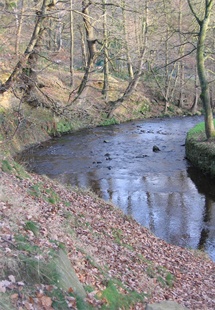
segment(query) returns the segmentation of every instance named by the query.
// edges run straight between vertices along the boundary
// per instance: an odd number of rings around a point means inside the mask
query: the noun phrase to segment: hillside
[[[190,309],[215,309],[215,293],[214,284],[215,264],[200,252],[186,249],[171,245],[157,238],[150,232],[110,204],[99,199],[89,192],[84,192],[65,187],[45,177],[26,173],[23,168],[13,161],[3,160],[1,164],[0,209],[1,222],[0,271],[0,301],[1,309],[131,309],[145,309],[146,304],[163,300],[174,300]],[[62,265],[68,265],[67,259],[59,253],[63,250],[68,258],[79,280],[71,281],[68,269],[66,269],[66,277],[62,273]],[[67,278],[67,283],[62,282],[62,278]]]
[[[174,104],[170,104],[167,111],[165,111],[165,103],[161,100],[152,85],[141,80],[132,95],[116,108],[111,118],[108,118],[107,113],[108,107],[101,93],[103,83],[102,79],[103,73],[94,73],[90,76],[87,87],[79,100],[73,101],[76,94],[76,90],[83,76],[83,72],[76,71],[75,76],[75,85],[71,88],[69,85],[69,73],[64,71],[62,67],[62,70],[56,70],[50,69],[37,75],[38,86],[32,94],[33,100],[27,105],[19,82],[14,88],[0,95],[0,143],[2,148],[10,149],[13,153],[40,142],[46,140],[51,136],[55,136],[86,127],[119,123],[135,119],[159,117],[169,117],[177,115],[192,115],[191,111],[192,103],[185,104],[183,109],[179,108]],[[110,77],[110,87],[109,96],[110,100],[114,100],[120,97],[128,84],[128,81],[114,77]],[[0,71],[1,75],[7,78],[7,74]],[[201,112],[201,106],[199,108]]]

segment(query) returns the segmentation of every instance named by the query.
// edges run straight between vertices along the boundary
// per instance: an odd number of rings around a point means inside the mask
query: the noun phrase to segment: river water
[[[155,119],[131,122],[119,125],[83,130],[42,144],[38,147],[31,149],[21,156],[23,161],[28,161],[31,169],[39,174],[45,174],[51,178],[56,178],[62,182],[92,190],[105,200],[110,200],[127,214],[130,215],[142,225],[149,228],[154,234],[170,243],[194,249],[198,248],[207,252],[215,262],[215,180],[207,178],[197,169],[191,166],[185,158],[185,140],[187,131],[196,124],[203,120],[201,117],[185,117],[183,118]],[[156,153],[153,149],[154,145],[160,149]]]

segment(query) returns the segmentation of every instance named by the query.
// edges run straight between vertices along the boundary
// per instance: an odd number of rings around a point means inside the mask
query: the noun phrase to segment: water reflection
[[[29,160],[33,169],[38,173],[46,174],[53,178],[57,178],[62,182],[81,187],[90,188],[105,200],[110,200],[128,214],[135,218],[140,224],[149,228],[158,236],[171,243],[186,247],[204,249],[215,261],[215,181],[205,177],[196,169],[192,168],[184,158],[184,145],[186,132],[195,124],[200,122],[201,118],[182,118],[178,119],[154,120],[123,124],[118,126],[91,129],[61,138],[42,145],[42,149],[34,149],[29,154],[25,154],[24,160]],[[153,145],[157,145],[161,151],[157,153],[153,152]]]
[[[208,177],[200,173],[192,167],[188,167],[188,173],[189,177],[195,182],[198,192],[204,194],[204,210],[202,226],[198,247],[199,248],[209,253],[213,260],[215,261],[214,241],[215,239],[215,180]]]

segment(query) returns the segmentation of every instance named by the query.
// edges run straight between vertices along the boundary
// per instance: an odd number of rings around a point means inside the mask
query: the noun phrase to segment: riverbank
[[[30,309],[34,307],[41,309],[144,309],[148,303],[164,300],[173,300],[191,309],[215,309],[215,293],[214,284],[215,264],[202,253],[198,251],[193,251],[170,245],[158,238],[110,204],[99,199],[89,192],[83,192],[63,186],[45,177],[27,173],[23,168],[13,161],[4,160],[1,164],[0,212],[1,216],[1,244],[0,251],[1,279],[0,284],[1,294],[0,304],[4,303],[3,309]],[[55,259],[63,248],[84,290],[84,295],[70,283],[61,290],[58,282],[60,277],[59,264]]]
[[[170,245],[156,237],[150,232],[110,204],[99,199],[91,193],[63,186],[45,177],[27,173],[24,168],[16,163],[10,156],[28,147],[49,139],[53,136],[72,130],[115,122],[119,122],[134,118],[145,117],[163,116],[163,104],[149,106],[148,101],[139,96],[139,103],[132,103],[133,107],[125,106],[120,108],[111,120],[107,120],[102,113],[98,113],[98,106],[80,107],[74,111],[72,122],[63,117],[57,116],[48,109],[30,107],[10,94],[5,94],[1,101],[0,118],[1,123],[0,132],[1,147],[0,158],[0,229],[1,233],[0,246],[0,309],[58,309],[145,309],[148,303],[166,300],[172,300],[191,309],[215,309],[214,277],[215,264],[201,252],[193,251]],[[46,90],[50,97],[64,94],[58,90],[59,81],[53,83],[50,79]],[[169,111],[169,116],[176,114],[183,115],[184,111]],[[139,109],[138,116],[135,109]]]
[[[74,78],[74,90],[70,88],[70,76],[68,72],[63,71],[50,70],[38,75],[38,82],[42,89],[40,92],[35,94],[37,100],[44,103],[36,106],[27,103],[22,99],[23,94],[20,90],[10,91],[0,95],[0,146],[1,148],[0,157],[3,151],[12,155],[40,142],[47,140],[54,136],[57,136],[85,128],[115,124],[137,119],[191,115],[192,106],[186,103],[183,108],[179,108],[174,104],[170,104],[166,112],[165,108],[165,103],[157,97],[153,90],[141,82],[137,86],[136,91],[119,106],[115,109],[111,118],[108,118],[107,107],[103,96],[101,96],[102,81],[103,77],[102,73],[95,73],[90,76],[85,94],[82,99],[71,102],[71,96],[75,95],[75,89],[79,84],[83,74],[82,72],[76,72]],[[110,85],[109,96],[112,101],[122,94],[127,85],[127,81],[114,77],[110,77]],[[201,107],[196,110],[195,114],[201,113]]]
[[[203,173],[208,174],[214,178],[215,178],[215,146],[214,139],[209,141],[206,138],[204,126],[204,122],[198,124],[188,132],[186,139],[185,150],[186,148],[186,156],[187,158],[194,166],[199,168]]]

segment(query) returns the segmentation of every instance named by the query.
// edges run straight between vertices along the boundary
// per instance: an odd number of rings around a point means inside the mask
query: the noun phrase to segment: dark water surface
[[[185,149],[184,144],[187,131],[196,124],[203,120],[200,116],[184,118],[160,119],[139,121],[107,127],[99,127],[82,131],[50,141],[21,155],[24,160],[30,162],[31,169],[40,174],[45,174],[52,178],[56,178],[62,182],[76,186],[90,188],[105,200],[110,200],[128,214],[135,218],[140,224],[149,228],[159,237],[170,243],[194,249],[199,248],[204,249],[215,262],[215,180],[206,178],[200,171],[192,167],[185,158]],[[160,152],[153,152],[153,145],[159,146]]]

